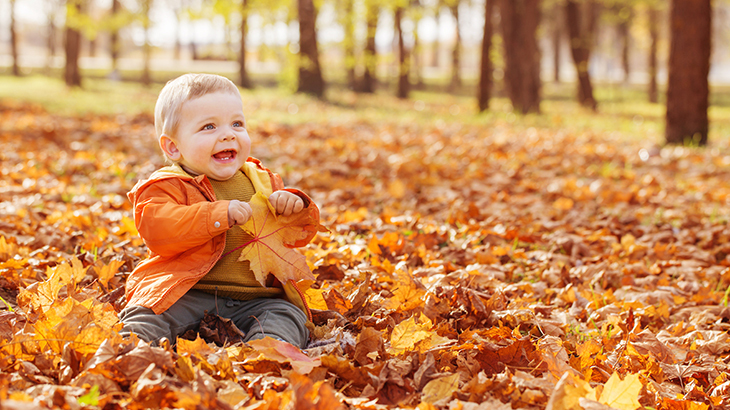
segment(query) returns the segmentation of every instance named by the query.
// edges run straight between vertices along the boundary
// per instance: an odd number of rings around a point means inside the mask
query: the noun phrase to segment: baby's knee
[[[309,331],[306,326],[307,318],[305,314],[296,306],[288,302],[281,300],[277,300],[267,306],[265,312],[254,320],[249,326],[245,341],[263,338],[267,336],[290,343],[301,348],[305,348],[309,340]]]
[[[152,344],[157,344],[162,337],[171,339],[171,332],[170,325],[161,316],[154,313],[151,309],[140,306],[131,306],[122,310],[119,315],[120,321],[124,324],[120,333],[123,337],[128,337],[133,333],[146,342]]]

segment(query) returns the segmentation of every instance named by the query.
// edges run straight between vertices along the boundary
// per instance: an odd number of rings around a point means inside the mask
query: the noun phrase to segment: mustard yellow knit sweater
[[[225,248],[222,256],[209,272],[192,288],[215,294],[241,300],[248,300],[261,297],[271,297],[280,295],[283,291],[278,288],[265,288],[255,278],[248,261],[238,261],[240,250],[233,250],[252,240],[252,236],[246,233],[237,225],[227,231]],[[233,177],[225,181],[218,181],[210,179],[212,186],[218,200],[237,200],[249,202],[255,192],[252,182],[243,172],[237,172]]]

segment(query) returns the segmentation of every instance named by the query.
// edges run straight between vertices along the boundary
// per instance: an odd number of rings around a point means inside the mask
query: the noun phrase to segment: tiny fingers
[[[297,197],[294,203],[293,213],[297,213],[303,210],[304,206],[303,200],[301,198]]]
[[[269,198],[277,213],[286,216],[299,212],[304,208],[304,204],[301,198],[289,192],[275,192]]]

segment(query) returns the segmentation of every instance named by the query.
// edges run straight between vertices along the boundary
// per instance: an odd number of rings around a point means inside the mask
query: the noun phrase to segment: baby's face
[[[237,94],[225,92],[214,92],[185,102],[182,107],[180,120],[174,137],[169,139],[167,154],[188,172],[194,175],[204,174],[213,179],[222,181],[231,178],[244,164],[250,153],[251,141],[246,129],[241,98]]]

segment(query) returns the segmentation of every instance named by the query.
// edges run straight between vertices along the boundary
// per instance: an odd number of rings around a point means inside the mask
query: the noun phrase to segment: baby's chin
[[[230,179],[232,177],[242,168],[243,164],[239,164],[237,163],[232,163],[226,164],[222,168],[220,165],[216,167],[212,167],[206,174],[207,176],[216,180],[223,181]]]

